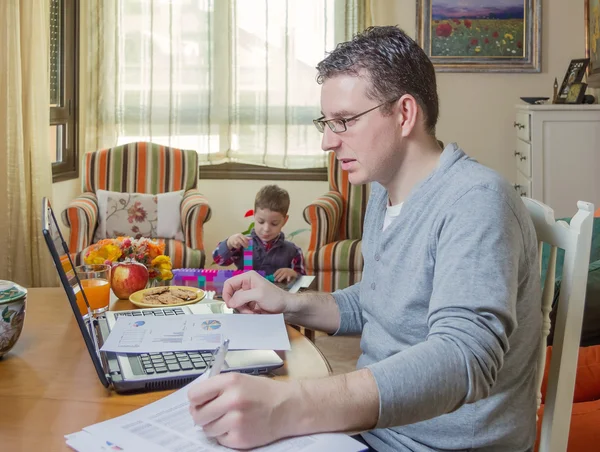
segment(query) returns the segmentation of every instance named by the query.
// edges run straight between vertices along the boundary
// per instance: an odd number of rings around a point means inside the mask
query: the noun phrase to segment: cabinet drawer
[[[517,132],[517,137],[525,141],[530,141],[531,137],[530,132],[530,114],[523,112],[517,112],[515,121],[513,125]]]
[[[531,178],[531,146],[530,144],[519,139],[517,139],[516,149],[515,156],[517,167],[526,177]]]
[[[531,187],[531,180],[525,176],[517,169],[517,180],[515,185],[513,186],[520,196],[531,197],[532,192]]]

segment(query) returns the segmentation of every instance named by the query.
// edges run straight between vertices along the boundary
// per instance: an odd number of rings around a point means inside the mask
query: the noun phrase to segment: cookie
[[[196,294],[192,291],[175,288],[171,290],[171,294],[180,299],[187,301],[191,300],[196,298]]]

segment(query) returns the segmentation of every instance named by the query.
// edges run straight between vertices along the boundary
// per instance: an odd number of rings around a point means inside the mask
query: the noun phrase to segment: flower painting
[[[417,30],[419,42],[439,71],[472,72],[488,71],[503,72],[540,72],[541,0],[418,0]]]
[[[600,88],[600,0],[586,0],[585,5],[585,19],[586,41],[586,56],[589,60],[587,83],[590,87]]]

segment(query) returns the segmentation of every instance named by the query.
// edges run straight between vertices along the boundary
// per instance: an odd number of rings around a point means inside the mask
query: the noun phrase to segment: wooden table
[[[78,431],[86,426],[124,414],[163,397],[173,391],[165,391],[131,395],[119,395],[104,388],[98,378],[62,288],[38,288],[28,290],[28,296],[24,330],[15,348],[0,360],[0,450],[9,452],[26,451],[64,451],[71,450],[66,446],[63,435]],[[274,372],[276,379],[324,377],[331,374],[331,369],[327,361],[314,344],[294,328],[288,327],[291,351],[281,353],[286,365]],[[110,308],[116,310],[135,308],[127,301],[118,301]]]

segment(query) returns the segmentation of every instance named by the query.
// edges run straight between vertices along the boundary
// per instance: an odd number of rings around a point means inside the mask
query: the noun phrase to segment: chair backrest
[[[539,452],[566,452],[569,432],[579,346],[582,324],[591,243],[593,219],[593,204],[579,201],[577,205],[578,211],[568,225],[565,221],[556,221],[553,210],[548,206],[538,201],[524,197],[522,198],[530,213],[537,233],[541,273],[542,249],[544,243],[550,245],[549,261],[542,294],[542,310],[543,318],[537,381],[538,409],[541,402],[541,387],[546,357],[546,342],[550,329],[550,313],[554,296],[557,247],[565,250],[563,270],[554,328],[553,350],[550,362],[541,431]]]
[[[370,193],[370,184],[356,185],[350,184],[347,172],[342,170],[340,163],[337,159],[334,152],[329,152],[328,161],[328,175],[329,189],[340,193],[344,201],[343,210],[340,225],[338,240],[351,239],[361,239],[364,219],[367,204]]]
[[[146,142],[136,142],[85,154],[84,158],[82,188],[84,192],[95,192],[99,189],[121,192],[154,194],[196,188],[198,181],[198,157],[195,150],[183,150]]]

